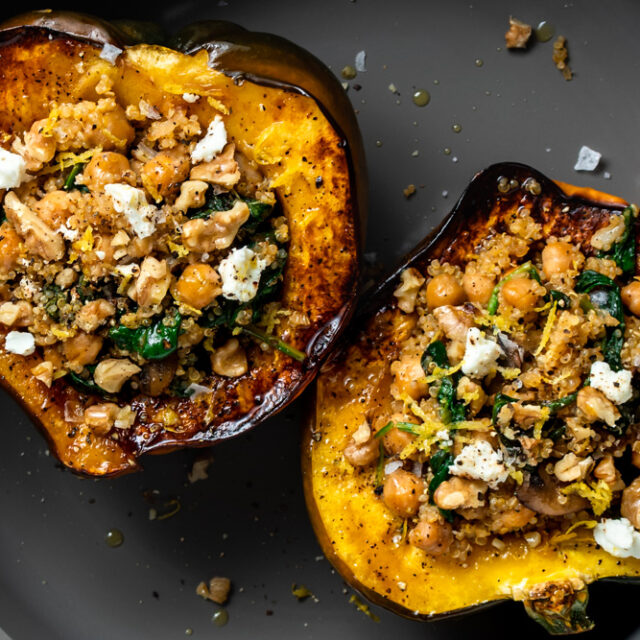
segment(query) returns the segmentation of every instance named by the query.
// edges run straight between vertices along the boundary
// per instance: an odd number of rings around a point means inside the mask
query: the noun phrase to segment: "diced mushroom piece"
[[[170,385],[174,377],[178,363],[175,357],[170,356],[163,359],[149,362],[144,365],[140,377],[140,390],[145,394],[151,396],[158,396],[164,392]]]
[[[566,495],[560,490],[560,486],[549,477],[544,471],[540,471],[538,476],[530,474],[526,476],[522,485],[517,489],[516,494],[519,500],[527,507],[537,513],[550,516],[560,516],[574,513],[589,506],[589,501],[575,494]]]
[[[49,261],[61,260],[65,253],[65,244],[63,238],[49,227],[29,208],[21,202],[13,192],[8,192],[4,200],[4,208],[8,219],[23,237],[29,249]]]
[[[524,358],[524,351],[523,347],[513,340],[504,332],[498,332],[497,337],[496,335],[497,342],[503,353],[506,359],[508,368],[509,367],[521,369]]]
[[[104,360],[97,365],[94,374],[94,380],[96,384],[109,393],[118,393],[127,380],[141,371],[140,367],[126,359],[117,359],[112,358]]]

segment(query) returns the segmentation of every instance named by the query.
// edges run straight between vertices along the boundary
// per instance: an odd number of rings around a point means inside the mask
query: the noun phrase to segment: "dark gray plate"
[[[246,437],[218,446],[208,480],[189,485],[186,476],[196,455],[190,451],[147,460],[144,473],[115,480],[82,480],[57,467],[40,436],[14,403],[3,395],[0,464],[0,624],[13,640],[164,639],[184,637],[189,628],[197,638],[472,638],[544,637],[517,604],[506,604],[457,620],[428,624],[412,623],[375,608],[382,621],[377,625],[354,608],[341,581],[321,555],[307,519],[301,494],[298,447],[301,409],[305,398]],[[252,29],[278,33],[306,47],[339,72],[361,49],[367,52],[367,72],[359,74],[348,91],[359,114],[370,166],[371,202],[367,250],[389,268],[441,219],[476,171],[503,159],[528,163],[555,178],[616,193],[634,201],[640,200],[640,134],[637,35],[640,5],[630,0],[467,2],[343,0],[269,2],[158,2],[146,3],[75,5],[111,17],[158,19],[173,30],[198,18],[229,19]],[[505,52],[503,38],[509,14],[533,23],[548,19],[568,40],[575,79],[567,83],[551,63],[552,43],[538,44],[522,55]],[[600,630],[590,637],[625,638],[635,629],[634,586],[602,584],[592,587],[592,612]],[[234,584],[227,627],[217,629],[210,620],[215,607],[194,595],[197,583],[214,575],[230,576]],[[150,521],[145,490],[158,490],[164,497],[179,496],[183,509],[171,519]],[[583,143],[604,154],[600,172],[579,175],[572,168]],[[294,581],[310,588],[320,601],[297,602],[290,592]],[[114,526],[124,531],[125,543],[115,550],[104,544],[105,533]],[[430,105],[419,109],[410,101],[414,88],[426,88],[432,97]],[[409,201],[401,191],[412,182],[419,190]]]

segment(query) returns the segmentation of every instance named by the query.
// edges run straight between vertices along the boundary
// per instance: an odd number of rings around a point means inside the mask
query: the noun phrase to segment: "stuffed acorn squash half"
[[[364,169],[355,117],[339,83],[319,61],[289,42],[222,23],[195,24],[177,38],[172,48],[132,42],[145,31],[137,25],[114,26],[77,14],[41,12],[15,18],[0,29],[0,189],[3,217],[0,232],[0,376],[4,385],[43,428],[55,454],[66,465],[87,475],[114,475],[137,468],[141,453],[208,444],[239,434],[285,406],[304,389],[350,316],[357,280]]]
[[[529,614],[553,633],[580,632],[593,626],[585,614],[588,584],[598,579],[640,575],[640,429],[635,378],[640,361],[640,283],[636,278],[637,209],[618,198],[553,182],[532,169],[518,164],[501,164],[478,174],[443,225],[411,254],[401,268],[372,293],[355,323],[355,332],[318,377],[315,407],[303,446],[303,468],[307,503],[320,544],[344,578],[376,603],[409,617],[429,619],[505,599],[523,600]]]

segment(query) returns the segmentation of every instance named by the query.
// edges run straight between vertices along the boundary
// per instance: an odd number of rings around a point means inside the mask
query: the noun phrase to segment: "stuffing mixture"
[[[96,88],[97,99],[49,105],[50,113],[0,149],[0,190],[3,220],[0,229],[0,323],[7,328],[3,349],[21,359],[37,352],[42,361],[31,370],[34,377],[49,387],[59,378],[105,400],[86,409],[84,421],[99,430],[130,427],[136,415],[121,401],[137,394],[193,397],[205,375],[240,377],[250,369],[246,347],[251,340],[266,340],[281,311],[277,296],[288,254],[289,229],[267,181],[256,166],[237,150],[225,127],[226,110],[204,123],[191,111],[201,96],[188,94],[165,101],[160,111],[143,100],[124,108],[117,100],[106,75]]]
[[[523,207],[507,223],[508,232],[484,238],[464,268],[433,260],[424,274],[413,267],[405,269],[394,295],[410,329],[391,368],[390,411],[383,415],[370,414],[353,434],[343,454],[354,467],[369,468],[377,495],[393,515],[403,519],[407,542],[429,554],[464,558],[477,544],[505,548],[505,539],[517,537],[530,546],[587,536],[612,555],[640,557],[640,476],[640,434],[637,416],[638,395],[632,378],[640,362],[640,279],[636,279],[636,208],[632,206],[612,216],[607,224],[592,236],[588,249],[565,237],[543,238],[541,227]]]

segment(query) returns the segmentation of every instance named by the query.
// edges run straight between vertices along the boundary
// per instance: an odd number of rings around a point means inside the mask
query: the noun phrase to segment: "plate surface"
[[[374,623],[349,603],[350,593],[320,553],[306,516],[301,490],[298,445],[304,398],[247,436],[214,448],[208,479],[191,485],[186,477],[198,453],[186,452],[146,460],[144,473],[115,480],[82,480],[58,468],[38,433],[14,403],[3,394],[0,463],[0,625],[13,640],[181,639],[191,629],[194,638],[405,638],[514,638],[544,637],[542,631],[526,617],[520,605],[510,603],[463,618],[428,625],[407,621],[374,607],[381,622]],[[598,188],[640,202],[640,92],[636,32],[640,19],[640,4],[631,1],[441,1],[325,0],[321,2],[233,0],[209,3],[157,1],[153,3],[110,3],[103,15],[108,18],[158,19],[173,30],[196,19],[216,18],[239,22],[248,28],[280,34],[308,48],[338,72],[364,49],[367,69],[350,82],[349,94],[358,113],[369,161],[371,192],[367,247],[369,261],[388,269],[444,217],[475,172],[499,160],[522,161],[557,179]],[[634,587],[608,583],[593,586],[590,609],[598,627],[589,637],[627,638],[635,631]],[[551,62],[552,43],[538,43],[525,53],[506,52],[503,37],[510,14],[535,25],[545,19],[567,38],[575,78],[567,83]],[[215,608],[195,595],[196,584],[215,575],[231,577],[234,588],[228,608],[229,623],[220,629],[210,621]],[[583,143],[601,152],[604,159],[596,173],[577,173],[572,168]],[[178,498],[181,511],[169,519],[149,520],[150,494],[159,504]],[[306,585],[318,598],[300,603],[291,595],[291,583]],[[105,545],[105,534],[114,527],[124,532],[124,543],[117,549]],[[415,89],[426,89],[432,96],[428,106],[416,107],[411,98]],[[402,190],[412,183],[418,192],[407,200]]]

